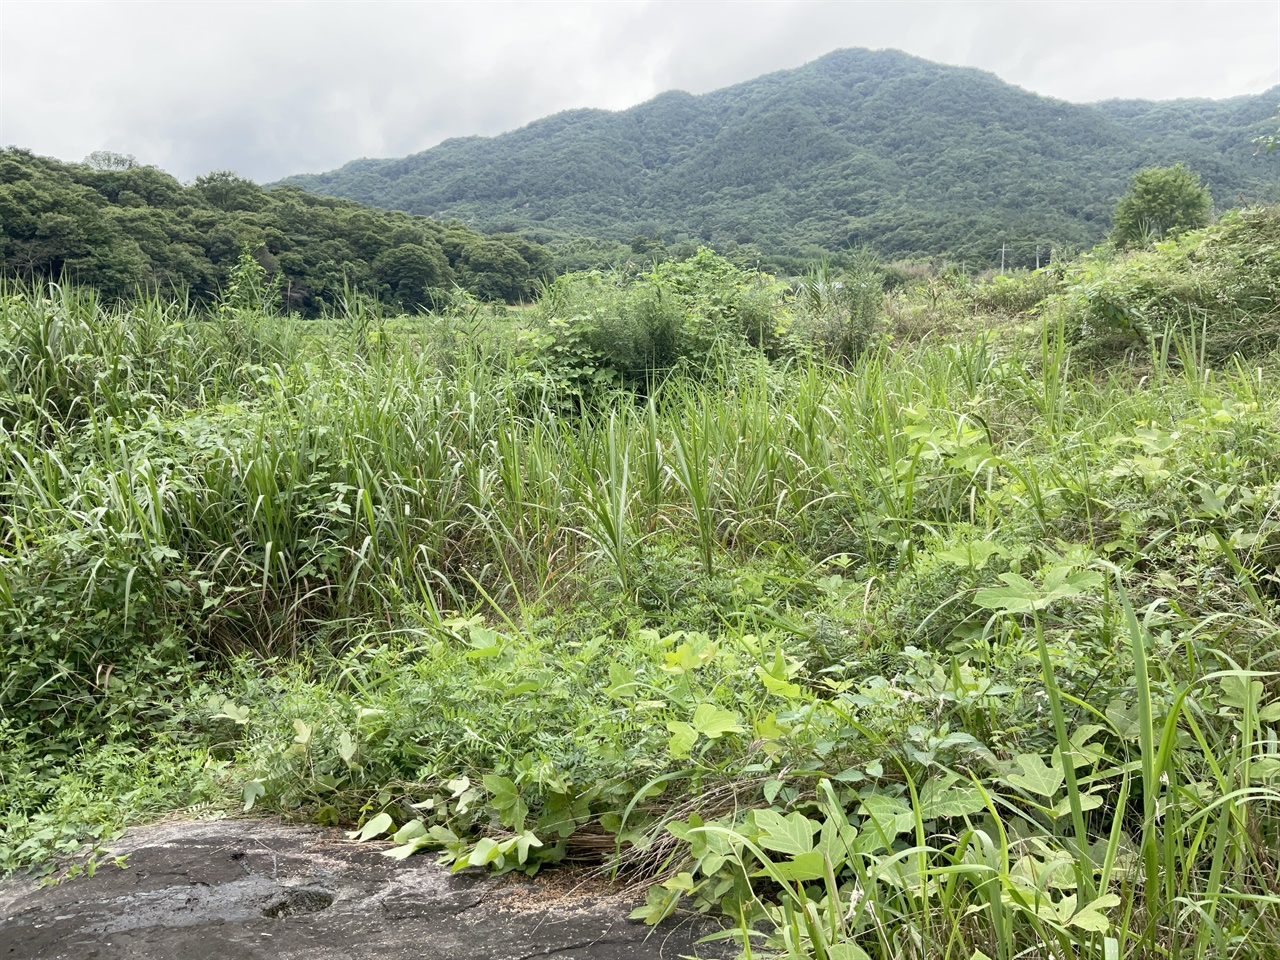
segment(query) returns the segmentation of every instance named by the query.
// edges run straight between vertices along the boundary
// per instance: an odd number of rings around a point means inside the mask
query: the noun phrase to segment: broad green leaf
[[[627,697],[634,697],[636,692],[635,688],[636,674],[635,670],[617,662],[609,663],[609,674],[610,684],[606,692],[610,697],[618,698]]]
[[[1083,595],[1097,588],[1103,581],[1102,574],[1096,571],[1079,569],[1068,563],[1054,565],[1045,575],[1043,585],[1046,601],[1050,602],[1054,600]]]
[[[363,842],[370,840],[392,829],[394,824],[391,816],[384,812],[367,821],[359,830],[348,832],[348,837]]]
[[[460,816],[467,813],[472,803],[481,796],[481,790],[477,788],[470,788],[455,799],[454,813]]]
[[[673,758],[680,759],[688,756],[697,740],[698,734],[691,725],[680,721],[669,721],[666,725],[672,735],[668,745],[669,752]]]
[[[1103,798],[1097,794],[1089,793],[1082,793],[1079,797],[1081,810],[1086,812],[1102,806]],[[1065,797],[1054,805],[1050,813],[1055,819],[1065,816],[1071,812],[1070,797]]]
[[[484,775],[482,783],[492,796],[493,805],[499,812],[501,823],[515,831],[523,831],[528,808],[520,796],[515,783],[508,778],[496,775]]]
[[[382,855],[397,860],[403,860],[424,848],[438,845],[432,837],[426,836],[416,837],[401,845],[388,850],[381,851]]]
[[[244,812],[249,812],[253,807],[257,799],[265,795],[265,786],[261,780],[255,780],[246,783],[242,791]]]
[[[542,847],[543,843],[535,834],[530,831],[522,831],[516,838],[516,847],[519,864],[524,864],[527,862],[529,850],[532,848]]]
[[[1006,781],[1028,792],[1048,798],[1052,797],[1064,782],[1064,774],[1059,765],[1047,766],[1041,756],[1034,754],[1021,754],[1014,758],[1022,772],[1004,776]]]
[[[711,739],[716,739],[727,733],[744,733],[737,714],[711,703],[701,703],[695,711],[692,720],[692,727],[698,732]]]
[[[1100,896],[1082,907],[1067,921],[1068,925],[1073,926],[1096,933],[1106,933],[1112,926],[1104,911],[1120,905],[1121,899],[1117,894],[1106,893]]]
[[[459,865],[465,860],[467,866],[481,866],[497,862],[502,858],[503,854],[499,842],[489,837],[482,837],[475,845],[465,858],[458,860]],[[460,868],[455,864],[455,869]]]
[[[862,813],[872,821],[872,825],[864,825],[863,836],[881,833],[890,840],[896,836],[909,830],[914,826],[915,820],[912,810],[904,800],[882,794],[873,794],[863,799],[861,806]]]
[[[709,639],[706,634],[692,633],[686,635],[678,634],[674,637],[687,636],[687,641],[674,651],[664,654],[665,664],[660,668],[665,672],[675,675],[680,675],[704,667],[714,659],[717,649],[716,644]]]
[[[871,960],[870,956],[861,948],[854,944],[845,942],[832,945],[827,948],[827,955],[830,960]]]
[[[467,641],[470,646],[478,650],[487,650],[500,644],[501,639],[499,634],[496,630],[477,624],[472,624],[469,628]]]
[[[697,889],[697,883],[690,872],[682,871],[675,876],[668,879],[662,885],[670,890],[677,890],[683,893],[691,893]]]
[[[974,600],[976,605],[985,609],[1002,610],[1012,613],[1027,613],[1044,608],[1059,600],[1085,594],[1102,583],[1102,575],[1095,571],[1073,569],[1072,565],[1057,565],[1047,572],[1040,586],[1016,573],[1001,573],[999,579],[1005,583],[1006,587],[988,588],[977,591]]]
[[[727,855],[721,854],[707,854],[699,861],[697,869],[706,877],[712,877],[720,870],[729,859]]]
[[[1138,738],[1141,731],[1141,727],[1138,717],[1138,708],[1136,704],[1128,704],[1118,698],[1110,702],[1106,708],[1105,715],[1122,738],[1130,740]]]
[[[442,825],[434,825],[428,829],[428,834],[433,841],[440,846],[446,846],[458,843],[461,839],[450,829]]]
[[[1093,737],[1105,729],[1104,725],[1098,724],[1085,724],[1078,727],[1071,733],[1070,740],[1071,744],[1078,749],[1083,748],[1086,743]]]
[[[393,842],[402,844],[426,836],[427,832],[427,828],[421,819],[415,819],[402,826],[391,838]]]
[[[1268,756],[1253,761],[1250,766],[1250,776],[1251,782],[1264,784],[1272,782],[1280,775],[1280,757]]]
[[[777,721],[776,713],[771,712],[761,719],[755,722],[753,726],[755,737],[760,740],[773,741],[782,739],[788,732]]]
[[[339,737],[339,754],[341,758],[348,766],[352,765],[353,758],[356,752],[356,744],[349,732],[343,731]]]
[[[834,819],[830,816],[824,820],[814,848],[818,851],[825,854],[837,871],[848,860],[858,836],[857,828],[848,823],[842,810],[833,814],[839,819]]]
[[[992,541],[982,540],[958,545],[934,554],[935,558],[954,565],[979,570],[983,569],[992,557],[1005,554],[1004,548]]]
[[[1219,678],[1219,684],[1222,692],[1220,700],[1223,705],[1234,707],[1243,711],[1246,706],[1256,711],[1263,692],[1263,683],[1259,680],[1249,680],[1248,678],[1232,674]]]
[[[641,920],[647,925],[655,926],[672,913],[675,909],[683,895],[682,891],[678,889],[670,889],[660,885],[650,887],[645,904],[633,909],[629,915],[630,919]]]
[[[221,704],[221,709],[219,713],[213,714],[213,719],[218,719],[223,718],[228,719],[239,725],[243,725],[247,723],[249,718],[250,710],[247,706],[242,706],[227,700]]]
[[[672,820],[665,825],[665,829],[674,836],[691,844],[701,843],[704,834],[694,831],[704,826],[705,822],[698,814],[692,813],[688,822]]]
[[[929,781],[920,794],[920,815],[923,820],[942,818],[960,817],[978,813],[986,809],[986,804],[980,791],[971,784],[956,785],[960,778],[951,773],[941,778]]]
[[[755,814],[756,825],[763,832],[758,842],[762,848],[777,852],[795,855],[807,853],[813,850],[813,835],[821,829],[821,825],[807,818],[799,812],[786,816],[772,810],[758,810]]]
[[[801,686],[784,679],[779,679],[761,667],[757,667],[756,674],[769,692],[786,699],[797,699],[801,694]]]
[[[774,863],[773,868],[777,876],[787,880],[798,881],[815,880],[824,877],[826,872],[825,860],[821,852],[813,851],[793,856],[789,861]],[[765,875],[769,872],[763,870],[757,875]]]
[[[1013,613],[1028,613],[1036,609],[1036,604],[1040,597],[1040,591],[1036,585],[1018,574],[1006,573],[1000,575],[1000,579],[1006,583],[1005,587],[987,588],[977,591],[974,597],[974,603],[983,609],[1002,610]]]

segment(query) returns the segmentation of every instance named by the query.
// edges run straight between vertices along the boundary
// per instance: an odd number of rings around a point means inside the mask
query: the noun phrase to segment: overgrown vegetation
[[[1110,239],[1119,248],[1148,246],[1161,239],[1173,239],[1181,233],[1208,226],[1213,202],[1210,193],[1196,174],[1181,164],[1166,168],[1149,168],[1136,172],[1129,189],[1117,204]]]
[[[1090,348],[1112,349],[1141,343],[1144,351],[1157,343],[1166,351],[1182,346],[1195,352],[1199,359],[1221,360],[1235,353],[1251,356],[1272,351],[1280,344],[1280,256],[1280,214],[1274,209],[1257,209],[1227,213],[1219,225],[1189,232],[1138,251],[1122,253],[1103,247],[1066,268],[1065,305],[1076,339]]]
[[[651,886],[637,916],[654,923],[678,908],[714,912],[752,958],[1270,957],[1280,948],[1274,856],[1280,837],[1280,677],[1275,671],[1280,550],[1280,391],[1265,340],[1230,358],[1174,322],[1123,354],[1099,351],[1090,336],[1104,293],[1151,270],[1203,293],[1202,335],[1246,311],[1259,326],[1277,313],[1240,285],[1273,260],[1274,211],[1254,211],[1145,251],[983,283],[957,275],[885,271],[869,259],[786,286],[705,252],[642,273],[561,277],[518,318],[488,316],[463,299],[435,315],[387,316],[360,300],[325,322],[280,319],[263,310],[263,268],[245,257],[217,310],[146,298],[125,306],[74,289],[8,286],[0,299],[0,449],[0,867],[20,869],[161,808],[223,802],[356,827],[360,840],[391,839],[390,856],[426,851],[454,865],[534,872],[551,863],[585,862]]]

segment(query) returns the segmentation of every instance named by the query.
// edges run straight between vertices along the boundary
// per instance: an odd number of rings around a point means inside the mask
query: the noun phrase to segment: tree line
[[[266,189],[229,171],[213,172],[186,186],[166,172],[117,154],[98,151],[81,163],[67,163],[17,148],[0,150],[0,261],[6,274],[26,279],[65,280],[90,284],[109,296],[128,296],[143,288],[175,291],[200,300],[218,296],[239,256],[248,249],[269,273],[279,278],[283,309],[314,316],[354,288],[405,309],[432,305],[458,286],[482,300],[516,302],[530,298],[538,280],[552,269],[550,253],[541,245],[512,234],[481,234],[462,223],[368,208],[356,202],[312,195],[290,185]]]

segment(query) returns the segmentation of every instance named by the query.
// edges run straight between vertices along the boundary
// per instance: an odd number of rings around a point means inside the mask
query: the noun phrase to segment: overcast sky
[[[241,2],[0,0],[0,145],[15,145],[74,161],[99,148],[134,155],[188,180],[212,169],[231,169],[260,181],[332,168],[360,156],[398,156],[422,150],[452,136],[499,133],[563,109],[585,106],[622,109],[673,87],[699,93],[809,61],[839,47],[895,48],[941,62],[979,67],[1032,91],[1080,102],[1116,97],[1223,97],[1263,91],[1280,83],[1280,0],[1244,2],[1081,2],[628,2],[591,3]]]

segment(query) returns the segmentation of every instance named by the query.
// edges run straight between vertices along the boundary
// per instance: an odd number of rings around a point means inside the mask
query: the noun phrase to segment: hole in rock
[[[278,919],[300,914],[315,913],[329,908],[334,903],[334,895],[322,890],[299,890],[289,892],[283,899],[263,909],[261,914],[265,917]]]

